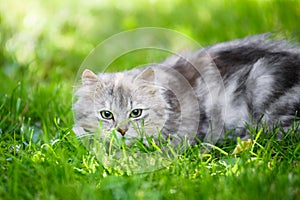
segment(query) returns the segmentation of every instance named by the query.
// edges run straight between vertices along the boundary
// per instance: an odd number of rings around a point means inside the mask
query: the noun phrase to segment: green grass
[[[173,29],[190,36],[202,45],[206,45],[248,35],[274,31],[281,37],[285,36],[296,41],[300,40],[300,1],[218,1],[212,0],[203,2],[178,0],[174,1],[132,1],[125,3],[114,1],[101,4],[66,1],[43,1],[29,0],[23,4],[17,1],[0,0],[0,17],[0,199],[300,199],[300,134],[291,129],[285,133],[285,137],[280,141],[269,135],[266,129],[261,130],[255,127],[248,127],[253,135],[260,134],[255,143],[233,155],[237,145],[234,141],[202,154],[196,146],[181,155],[165,168],[146,173],[130,174],[126,170],[105,166],[95,158],[75,136],[71,130],[73,123],[73,114],[71,109],[73,88],[79,66],[93,47],[113,34],[143,26],[155,26]],[[151,57],[138,56],[138,60],[125,56],[124,59],[117,60],[114,70],[129,68],[142,63],[151,61]]]

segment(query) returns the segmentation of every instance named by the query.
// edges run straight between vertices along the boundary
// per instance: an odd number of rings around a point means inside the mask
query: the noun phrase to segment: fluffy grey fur
[[[194,143],[199,139],[211,142],[216,142],[224,137],[227,130],[235,130],[230,133],[229,138],[246,137],[245,123],[256,123],[261,119],[270,127],[279,123],[284,129],[290,127],[295,119],[300,120],[300,50],[284,41],[276,41],[268,39],[266,35],[261,35],[210,46],[184,56],[178,55],[171,57],[159,64],[154,64],[143,68],[115,73],[104,73],[97,75],[86,69],[82,76],[82,85],[76,92],[77,100],[73,107],[76,114],[75,133],[80,136],[86,132],[94,132],[99,126],[99,121],[102,121],[102,128],[109,131],[115,129],[119,131],[118,137],[124,137],[128,143],[134,138],[139,137],[135,126],[144,128],[145,132],[149,135],[157,136],[159,132],[173,140],[186,138],[190,143]],[[108,118],[102,118],[103,111],[107,111],[114,117]],[[141,111],[141,115],[137,117],[132,114]]]

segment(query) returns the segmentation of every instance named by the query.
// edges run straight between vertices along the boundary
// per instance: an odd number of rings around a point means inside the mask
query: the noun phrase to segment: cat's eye
[[[113,115],[112,112],[105,110],[101,111],[100,110],[100,114],[103,119],[105,119],[109,120],[113,119]]]
[[[130,114],[130,118],[137,118],[141,116],[142,114],[142,109],[136,109],[132,110]]]

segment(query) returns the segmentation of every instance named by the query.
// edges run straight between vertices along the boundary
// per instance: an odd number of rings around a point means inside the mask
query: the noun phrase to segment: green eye
[[[112,112],[105,110],[101,111],[100,110],[100,114],[103,119],[105,119],[110,120],[114,118]]]
[[[132,110],[130,114],[130,118],[137,118],[141,116],[142,114],[142,109],[136,109]]]

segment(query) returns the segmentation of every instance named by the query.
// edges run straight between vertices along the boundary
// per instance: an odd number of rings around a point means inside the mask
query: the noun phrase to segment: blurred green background
[[[76,74],[79,67],[88,53],[101,42],[114,34],[124,31],[142,27],[161,27],[171,29],[183,33],[197,41],[202,45],[208,45],[228,40],[266,32],[274,32],[281,37],[286,37],[297,41],[300,37],[300,1],[266,1],[258,0],[246,1],[232,0],[228,1],[216,0],[207,0],[203,1],[195,0],[132,0],[128,1],[106,0],[91,0],[85,1],[63,0],[26,0],[22,1],[16,0],[0,0],[0,92],[2,115],[6,113],[12,115],[17,108],[22,110],[21,114],[12,119],[3,120],[6,117],[2,116],[2,130],[6,130],[4,123],[21,121],[30,116],[32,124],[40,127],[43,132],[49,131],[49,123],[53,124],[52,119],[47,123],[47,119],[58,115],[64,126],[71,126],[72,122],[71,104],[73,87]],[[122,61],[124,65],[131,66],[131,60],[127,62]]]

